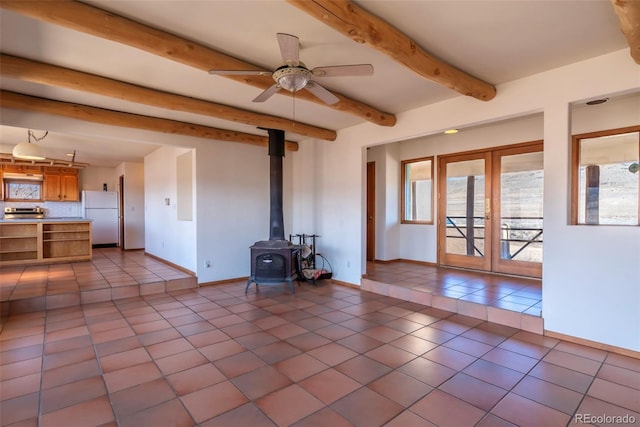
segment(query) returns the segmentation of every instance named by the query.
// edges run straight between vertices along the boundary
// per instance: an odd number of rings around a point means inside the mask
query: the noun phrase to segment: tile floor
[[[372,292],[475,318],[540,334],[544,333],[544,320],[542,314],[542,282],[538,279],[526,278],[419,264],[406,261],[395,261],[384,263],[367,263],[367,273],[361,281],[361,289]]]
[[[27,312],[74,306],[84,303],[101,302],[180,289],[198,287],[196,278],[147,255],[142,251],[122,251],[116,248],[93,249],[92,261],[43,265],[13,266],[3,266],[0,272],[0,306],[3,318],[9,312]]]
[[[244,282],[104,301],[9,316],[0,335],[0,425],[5,426],[275,426],[558,426],[574,425],[575,417],[628,416],[640,424],[640,360],[585,347],[394,298],[321,281],[316,287],[305,283],[291,296],[284,286],[262,286],[244,295]]]
[[[391,284],[413,290],[452,298],[498,308],[537,316],[541,316],[542,306],[542,280],[530,278],[501,275],[419,264],[403,261],[395,261],[386,263],[368,263],[366,277],[371,280]]]

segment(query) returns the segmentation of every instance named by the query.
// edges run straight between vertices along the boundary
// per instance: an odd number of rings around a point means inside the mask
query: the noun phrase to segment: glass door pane
[[[445,214],[440,221],[441,243],[441,264],[486,270],[490,268],[490,249],[491,245],[488,218],[490,211],[488,187],[486,170],[488,162],[485,153],[477,155],[468,155],[459,159],[453,158],[444,159],[441,169],[445,174],[441,178],[441,195],[445,195],[439,210]]]
[[[533,276],[541,276],[543,241],[543,151],[531,151],[532,148],[499,151],[495,153],[494,167],[499,168],[499,177],[493,181],[500,186],[494,190],[494,194],[499,194],[499,204],[494,221],[495,238],[493,270],[500,272]],[[532,150],[543,148],[535,146]]]

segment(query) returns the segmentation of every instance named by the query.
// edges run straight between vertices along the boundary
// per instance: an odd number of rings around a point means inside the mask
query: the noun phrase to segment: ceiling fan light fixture
[[[273,74],[273,78],[280,87],[291,92],[296,92],[304,88],[309,82],[312,74],[310,70],[302,66],[297,66],[293,67],[289,66],[284,66],[276,70]]]

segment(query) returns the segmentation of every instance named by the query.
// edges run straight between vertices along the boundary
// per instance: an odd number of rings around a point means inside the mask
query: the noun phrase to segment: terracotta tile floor
[[[245,296],[244,282],[140,296],[9,316],[0,335],[0,425],[5,426],[253,426],[512,426],[567,426],[582,414],[634,417],[640,424],[640,360],[585,347],[413,303],[322,281],[315,287],[305,282],[292,296],[285,286],[261,286],[258,294],[253,286]]]
[[[142,250],[122,252],[119,248],[94,248],[91,261],[61,263],[44,265],[27,265],[3,266],[0,272],[0,298],[2,317],[6,316],[7,312],[26,312],[74,306],[81,303],[100,302],[187,288],[196,288],[197,278],[147,255]]]
[[[502,275],[419,264],[401,261],[395,261],[386,263],[367,263],[367,273],[365,277],[371,280],[394,285],[414,290],[498,308],[537,316],[541,316],[542,306],[542,282],[537,279]]]

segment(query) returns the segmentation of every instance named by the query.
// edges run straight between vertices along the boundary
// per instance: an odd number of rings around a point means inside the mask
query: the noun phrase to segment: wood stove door
[[[275,253],[267,253],[256,256],[255,264],[255,276],[256,280],[282,280],[288,277],[289,273],[287,270],[287,265],[285,257],[283,255]]]

